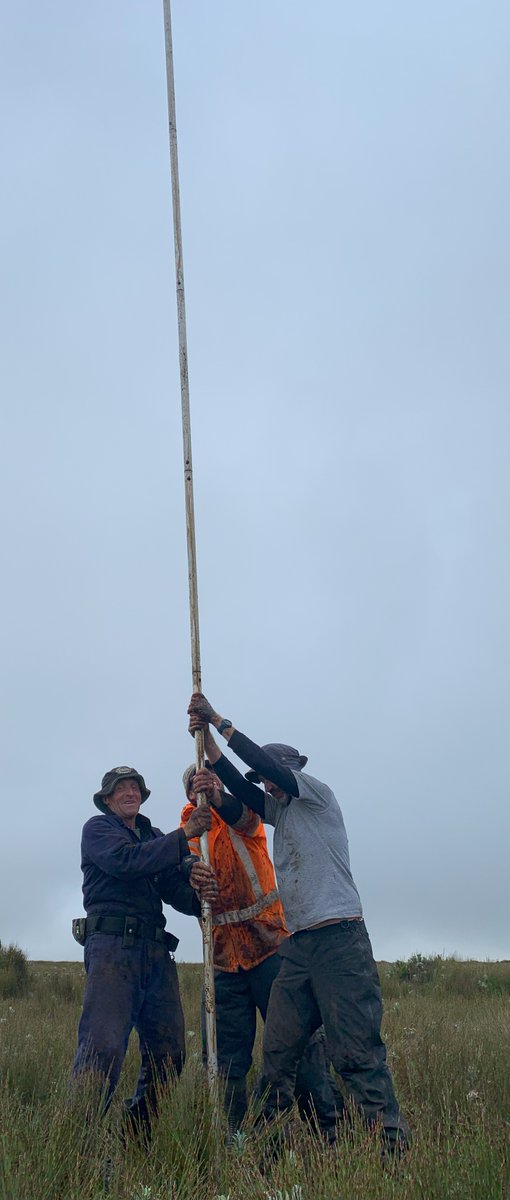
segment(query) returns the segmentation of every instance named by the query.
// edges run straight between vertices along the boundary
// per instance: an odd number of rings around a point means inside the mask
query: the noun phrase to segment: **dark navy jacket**
[[[81,848],[82,858],[84,908],[88,914],[132,915],[162,927],[166,924],[162,909],[162,900],[184,914],[199,916],[201,911],[198,896],[179,869],[180,862],[189,855],[189,846],[182,828],[165,835],[144,816],[137,814],[136,823],[141,833],[141,839],[113,813],[92,817],[83,827]]]

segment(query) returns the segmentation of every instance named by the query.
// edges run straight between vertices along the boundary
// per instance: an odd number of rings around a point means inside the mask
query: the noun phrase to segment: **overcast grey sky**
[[[377,958],[393,959],[417,951],[508,958],[509,470],[510,169],[508,156],[510,9],[505,0],[408,1],[172,0],[193,431],[204,690],[218,708],[257,741],[289,741],[309,756],[309,771],[334,787],[349,830],[352,864]],[[1,467],[3,832],[0,865],[0,938],[18,942],[33,958],[78,958],[69,923],[81,911],[80,832],[105,769],[126,762],[142,770],[153,793],[144,811],[166,831],[177,826],[182,802],[181,773],[194,754],[184,715],[190,690],[187,579],[162,6],[159,0],[92,0],[87,5],[27,2],[2,6],[1,347],[3,385]],[[200,938],[193,920],[167,911],[183,959],[200,958]]]

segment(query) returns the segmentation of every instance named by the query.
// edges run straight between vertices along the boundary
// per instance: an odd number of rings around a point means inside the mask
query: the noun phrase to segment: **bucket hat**
[[[94,804],[104,813],[109,812],[108,807],[104,802],[104,798],[111,795],[116,784],[122,779],[126,779],[131,778],[136,780],[140,787],[142,804],[149,796],[151,791],[147,788],[143,776],[134,768],[127,766],[120,766],[109,771],[103,776],[101,789],[93,795]]]
[[[261,749],[279,765],[284,766],[294,771],[301,771],[308,761],[308,757],[304,755],[300,755],[298,750],[285,744],[274,743],[262,746]],[[255,770],[250,770],[245,773],[245,778],[251,782],[257,783],[261,782],[259,774]]]

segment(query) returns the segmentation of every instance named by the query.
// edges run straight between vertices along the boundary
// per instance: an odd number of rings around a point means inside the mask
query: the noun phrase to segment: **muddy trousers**
[[[78,1076],[85,1071],[95,1071],[103,1090],[103,1112],[107,1111],[118,1082],[131,1031],[135,1027],[140,1040],[141,1066],[135,1094],[125,1105],[126,1124],[134,1132],[149,1137],[151,1118],[157,1111],[158,1090],[173,1076],[180,1074],[184,1061],[184,1022],[175,962],[163,944],[137,938],[131,946],[122,946],[123,936],[96,932],[87,938],[85,946],[85,966],[87,978],[78,1035],[78,1047],[72,1074]]]
[[[215,984],[218,1062],[219,1073],[225,1079],[225,1105],[231,1132],[239,1127],[247,1111],[247,1094],[246,1077],[252,1063],[252,1055],[256,1032],[257,1009],[265,1022],[272,988],[280,970],[281,960],[279,953],[273,953],[254,968],[233,972],[215,971]],[[333,1131],[343,1105],[341,1096],[335,1086],[326,1064],[324,1038],[318,1033],[305,1048],[297,1066],[296,1095],[303,1115],[315,1115],[323,1132]],[[261,1079],[255,1090],[260,1093],[264,1090],[265,1080]]]
[[[379,979],[364,921],[353,920],[294,934],[280,948],[282,966],[272,988],[264,1034],[264,1073],[271,1086],[265,1114],[268,1118],[291,1106],[295,1097],[297,1066],[307,1042],[318,1027],[324,1025],[328,1053],[350,1096],[370,1124],[381,1123],[388,1146],[396,1148],[407,1144],[409,1133],[407,1123],[400,1113],[381,1035],[382,1004]]]

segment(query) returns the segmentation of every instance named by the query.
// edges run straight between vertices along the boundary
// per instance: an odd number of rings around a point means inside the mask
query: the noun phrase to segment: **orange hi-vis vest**
[[[242,816],[234,827],[227,825],[211,807],[212,827],[208,834],[210,862],[215,872],[219,889],[219,899],[212,905],[214,964],[217,969],[230,972],[254,967],[274,952],[288,935],[263,826],[257,814],[243,806]],[[185,825],[195,807],[189,802],[181,812],[181,826]],[[200,854],[200,840],[190,839],[190,848],[193,853]]]

